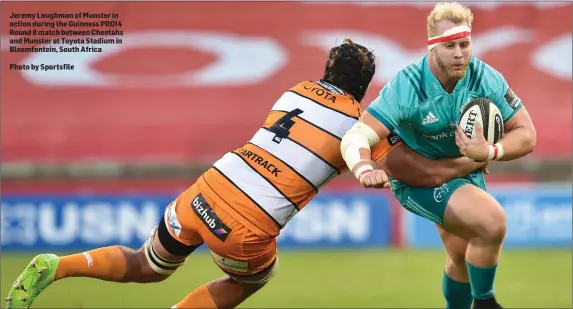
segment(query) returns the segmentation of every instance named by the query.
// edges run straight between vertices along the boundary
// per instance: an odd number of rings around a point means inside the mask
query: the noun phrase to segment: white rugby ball
[[[469,138],[473,139],[475,136],[475,127],[476,123],[480,123],[483,130],[483,135],[491,146],[502,138],[504,130],[504,125],[502,116],[500,111],[495,104],[486,98],[475,98],[462,107],[460,114],[459,124]]]

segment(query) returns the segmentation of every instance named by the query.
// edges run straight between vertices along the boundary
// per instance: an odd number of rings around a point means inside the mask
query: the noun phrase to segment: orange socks
[[[120,246],[110,246],[72,255],[60,257],[60,261],[57,268],[55,276],[55,280],[67,277],[88,277],[117,282],[121,282],[126,273],[126,257]]]
[[[55,279],[56,280],[68,277],[87,277],[116,282],[123,282],[127,272],[127,253],[118,246],[110,246],[72,255],[60,257],[60,261],[56,270]],[[218,308],[205,284],[190,293],[173,308]]]
[[[202,286],[194,290],[189,294],[175,306],[171,308],[181,309],[186,308],[217,308],[217,307],[206,285],[202,285]]]

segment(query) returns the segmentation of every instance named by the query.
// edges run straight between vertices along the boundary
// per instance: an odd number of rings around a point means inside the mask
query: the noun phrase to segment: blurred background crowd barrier
[[[373,49],[377,57],[377,71],[363,104],[365,108],[397,71],[425,54],[426,17],[433,4],[269,2],[177,2],[17,3],[3,2],[2,7],[2,87],[1,91],[2,203],[2,249],[18,251],[73,250],[118,243],[138,248],[161,217],[164,207],[225,152],[237,148],[250,139],[282,92],[300,81],[320,79],[329,49],[347,38]],[[571,247],[571,162],[572,140],[571,3],[487,3],[469,3],[474,13],[473,54],[500,71],[527,108],[537,127],[538,145],[534,153],[518,161],[491,164],[488,186],[506,209],[509,223],[507,247]],[[294,219],[279,238],[281,247],[300,248],[335,247],[345,248],[397,246],[441,248],[432,224],[402,210],[388,191],[361,190],[352,176],[344,175],[327,186],[314,202]],[[118,12],[124,34],[122,45],[102,45],[101,53],[9,53],[9,13],[14,12],[79,12]],[[74,71],[8,71],[9,63],[75,64]]]

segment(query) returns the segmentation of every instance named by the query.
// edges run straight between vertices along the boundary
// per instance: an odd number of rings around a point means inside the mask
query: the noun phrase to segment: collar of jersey
[[[331,91],[340,95],[346,95],[346,92],[335,86],[323,80],[320,80],[316,82],[315,83],[325,88],[330,91]]]

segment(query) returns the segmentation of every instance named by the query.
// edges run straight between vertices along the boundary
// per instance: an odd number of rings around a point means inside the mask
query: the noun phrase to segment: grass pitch
[[[278,274],[267,286],[241,305],[242,308],[311,308],[315,307],[330,308],[445,308],[441,292],[441,281],[445,256],[440,250],[367,250],[345,251],[282,251],[280,253],[280,266]],[[83,278],[70,278],[56,283],[50,287],[38,298],[33,307],[42,308],[169,308],[197,286],[224,275],[203,251],[190,258],[186,265],[164,282],[152,284],[119,284]],[[503,253],[498,272],[495,289],[498,300],[505,308],[572,308],[572,250],[508,250]],[[35,254],[3,253],[1,260],[1,292],[3,301],[12,283]]]

